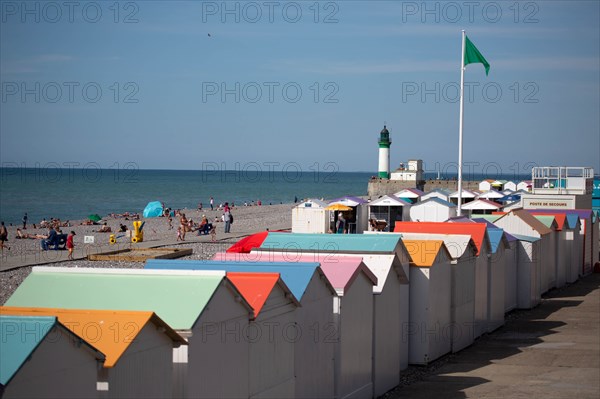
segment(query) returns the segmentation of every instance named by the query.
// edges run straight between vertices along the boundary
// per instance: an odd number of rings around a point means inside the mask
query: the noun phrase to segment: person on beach
[[[338,218],[338,220],[336,224],[336,230],[337,234],[343,234],[344,232],[346,222],[344,218],[342,213],[339,213]]]
[[[172,220],[172,218],[169,214],[167,221],[168,225],[168,229],[170,230],[173,229]]]
[[[211,195],[210,199],[210,203],[211,211],[214,210],[214,199]]]
[[[211,237],[211,242],[216,242],[216,227],[212,227],[210,231]]]
[[[180,221],[180,225],[179,230],[180,230],[181,240],[183,241],[185,240],[185,236],[186,230],[188,227],[188,221],[184,213],[181,213]]]
[[[231,219],[230,207],[229,206],[227,202],[226,202],[223,209],[224,211],[224,223],[225,221],[224,232],[226,233],[230,233]]]
[[[107,222],[104,222],[100,229],[97,231],[100,232],[104,233],[108,232],[112,232],[111,227],[110,228],[107,224]]]
[[[5,247],[5,243],[8,239],[8,232],[5,226],[3,221],[1,222],[0,223],[0,251],[3,251],[4,247]],[[11,249],[7,246],[6,246],[9,251]]]
[[[201,211],[202,211],[203,206],[202,202],[199,202],[198,206],[198,210]]]
[[[177,241],[184,241],[183,237],[182,239],[181,227],[182,226],[178,227],[177,232]]]
[[[23,224],[23,229],[25,230],[26,228],[28,217],[27,213],[25,213],[22,220]]]
[[[76,235],[74,231],[71,231],[67,238],[66,243],[66,247],[68,250],[68,260],[73,260],[74,242],[74,236]]]

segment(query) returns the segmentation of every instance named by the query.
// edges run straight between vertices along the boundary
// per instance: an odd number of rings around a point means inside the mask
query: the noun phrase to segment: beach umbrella
[[[159,201],[152,201],[148,203],[143,211],[143,217],[145,218],[158,217],[162,215],[163,213],[163,207],[161,202]]]
[[[101,220],[102,218],[97,214],[90,214],[88,217],[88,219],[94,222],[97,222]]]
[[[325,210],[334,211],[350,211],[353,209],[350,207],[342,204],[336,203],[335,203],[326,207]]]

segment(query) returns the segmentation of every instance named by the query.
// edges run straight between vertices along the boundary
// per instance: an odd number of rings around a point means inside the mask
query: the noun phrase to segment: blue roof
[[[298,301],[300,301],[316,269],[320,265],[319,263],[287,262],[255,262],[233,261],[203,260],[185,260],[163,259],[148,259],[144,267],[146,269],[165,269],[188,270],[223,270],[227,272],[262,272],[279,273],[283,281]]]
[[[473,221],[478,223],[482,223],[486,224],[486,228],[489,238],[491,246],[491,252],[496,253],[500,242],[506,234],[503,229],[497,226],[485,219],[481,218],[474,218]],[[508,241],[508,236],[507,239]]]
[[[0,315],[1,346],[0,367],[0,384],[6,386],[7,384],[43,340],[57,322],[56,317],[9,316]],[[50,363],[47,367],[51,368]]]
[[[313,234],[291,233],[276,233],[274,232],[269,234],[260,247],[262,249],[271,249],[275,251],[292,251],[296,252],[299,250],[310,252],[347,253],[391,253],[395,251],[401,239],[401,234]]]
[[[441,205],[443,205],[449,207],[456,207],[456,205],[448,201],[443,200],[437,197],[432,197],[420,202],[419,202],[414,205],[417,205],[422,204],[428,202],[435,202]]]
[[[570,213],[566,214],[566,219],[568,224],[570,228],[575,228],[579,219],[579,217],[577,214],[573,213]]]

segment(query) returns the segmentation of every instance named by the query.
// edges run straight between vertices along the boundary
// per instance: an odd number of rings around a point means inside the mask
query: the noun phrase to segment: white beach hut
[[[479,190],[483,192],[487,191],[492,189],[491,183],[495,180],[489,179],[487,179],[482,181],[479,184]]]
[[[473,332],[475,301],[475,267],[477,248],[470,235],[450,234],[415,233],[402,233],[403,240],[442,240],[451,256],[451,278],[452,282],[451,289],[452,294],[451,307],[451,330],[448,337],[442,335],[441,339],[451,338],[451,352],[457,352],[472,344],[474,340]]]
[[[452,203],[435,197],[431,197],[420,202],[412,205],[410,209],[410,221],[442,222],[456,216],[457,206]]]
[[[565,238],[567,241],[568,266],[567,270],[566,279],[567,283],[574,283],[579,277],[580,264],[582,264],[581,241],[581,235],[579,234],[581,227],[579,216],[576,213],[566,214],[568,227]]]
[[[475,200],[478,195],[479,194],[475,192],[470,190],[463,189],[462,192],[462,201],[463,205]],[[459,192],[455,191],[449,195],[449,200],[456,205],[458,205],[458,200]]]
[[[517,240],[517,309],[530,309],[538,305],[541,299],[540,285],[541,275],[541,258],[540,254],[541,246],[541,239],[537,237],[526,236],[517,234],[512,234]]]
[[[15,316],[2,313],[0,317],[0,395],[4,398],[96,398],[100,395],[97,390],[98,369],[103,365],[105,355],[74,334],[54,317],[26,316]]]
[[[329,205],[325,202],[317,199],[308,199],[295,206],[292,210],[292,232],[303,233],[327,233],[329,229],[329,211],[324,209]]]
[[[525,192],[531,192],[532,185],[532,181],[530,180],[525,180],[527,181],[522,181],[517,184],[516,190],[518,191],[522,190]]]
[[[438,198],[444,201],[449,201],[449,196],[451,193],[451,191],[446,189],[435,189],[428,192],[421,196],[420,201],[422,202],[430,198]]]
[[[511,181],[507,181],[503,186],[504,190],[509,190],[516,191],[518,190],[517,185],[515,182]]]
[[[408,325],[409,351],[409,364],[425,365],[433,361],[451,351],[451,304],[452,297],[451,288],[451,257],[442,240],[403,240],[411,258],[410,269],[410,321]]]
[[[248,254],[223,252],[215,254],[213,258],[215,262],[205,261],[194,261],[195,267],[202,268],[210,267],[217,269],[222,268],[229,271],[274,272],[280,273],[282,279],[301,304],[296,310],[295,324],[286,326],[281,332],[294,343],[295,349],[294,359],[295,365],[295,390],[294,397],[302,398],[307,397],[334,397],[334,371],[333,367],[334,351],[333,340],[318,339],[333,322],[333,315],[331,311],[332,297],[337,293],[329,283],[319,265],[311,256],[297,256],[286,254],[280,256],[269,253]]]
[[[385,226],[382,231],[393,231],[396,221],[409,220],[411,204],[393,195],[385,195],[368,203],[368,219],[373,220],[381,226],[385,223]],[[368,230],[372,231],[375,229],[370,225]]]

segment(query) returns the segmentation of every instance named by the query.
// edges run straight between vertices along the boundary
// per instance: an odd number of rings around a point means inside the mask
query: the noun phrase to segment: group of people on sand
[[[202,215],[201,223],[196,223],[190,218],[188,220],[184,212],[179,215],[179,226],[177,229],[177,241],[185,241],[186,232],[197,232],[198,235],[211,235],[211,241],[216,241],[216,229],[212,223],[208,219],[206,215]],[[169,220],[169,225],[171,229],[172,227],[170,217]]]

